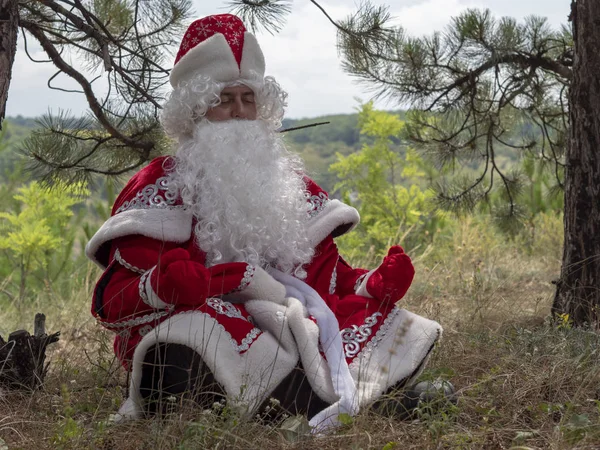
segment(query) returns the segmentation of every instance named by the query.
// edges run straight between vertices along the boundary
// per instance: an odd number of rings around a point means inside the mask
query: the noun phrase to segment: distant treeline
[[[291,128],[321,122],[330,122],[329,124],[285,132],[285,139],[291,150],[300,154],[304,161],[308,174],[326,190],[332,191],[336,181],[335,175],[329,172],[329,166],[336,161],[336,153],[347,155],[359,150],[366,140],[365,136],[361,135],[358,124],[358,113],[350,114],[328,115],[302,119],[284,119],[283,124],[283,129]],[[15,161],[23,157],[17,153],[20,141],[26,138],[33,129],[39,126],[36,118],[27,118],[20,116],[6,118],[3,124],[3,131],[0,137],[0,182],[4,182],[15,167]],[[517,157],[515,152],[508,149],[499,149],[499,164],[512,164],[516,162]],[[514,131],[516,133],[532,131],[526,124],[521,127],[528,128]],[[404,119],[406,112],[397,110],[393,113]],[[399,141],[399,151],[404,151]]]
[[[358,127],[358,114],[347,114],[343,115],[334,115],[303,119],[285,119],[283,123],[284,129],[320,122],[330,122],[329,124],[287,132],[285,138],[291,150],[299,153],[304,159],[308,173],[327,190],[331,190],[335,183],[335,178],[328,170],[329,165],[335,161],[336,151],[346,155],[359,149],[361,137]],[[15,159],[20,157],[17,152],[20,142],[27,137],[32,130],[39,126],[36,118],[15,117],[8,117],[3,124],[3,133],[0,144],[0,161],[0,181],[5,181],[7,173],[12,171]]]

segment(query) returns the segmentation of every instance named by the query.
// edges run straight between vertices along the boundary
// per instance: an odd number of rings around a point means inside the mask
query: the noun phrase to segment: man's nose
[[[247,117],[247,112],[244,103],[241,98],[237,98],[239,99],[235,99],[232,110],[232,116],[233,118],[237,118],[246,119]]]

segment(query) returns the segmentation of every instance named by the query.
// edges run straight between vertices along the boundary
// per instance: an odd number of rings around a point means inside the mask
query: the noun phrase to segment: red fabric
[[[93,301],[92,314],[110,329],[114,329],[111,325],[155,313],[156,310],[144,302],[140,294],[141,271],[146,271],[156,266],[152,274],[151,285],[162,301],[174,305],[170,315],[192,310],[198,310],[219,318],[221,324],[229,322],[236,325],[228,330],[234,339],[240,344],[254,326],[249,322],[217,314],[214,308],[207,306],[206,301],[207,297],[217,297],[237,289],[240,285],[247,267],[247,263],[230,263],[217,265],[207,269],[201,262],[203,255],[194,260],[189,249],[196,246],[191,241],[179,247],[171,243],[164,242],[137,235],[116,239],[112,243],[112,261],[97,284],[104,289],[96,289]],[[169,316],[166,315],[153,321],[128,328],[115,337],[115,352],[126,366],[142,336],[138,331],[148,324],[154,327]],[[235,305],[244,317],[249,316],[242,305]],[[113,258],[118,249],[119,260]]]
[[[188,242],[181,244],[161,241],[137,235],[131,235],[105,242],[107,268],[97,285],[93,302],[92,313],[103,323],[118,333],[115,342],[115,352],[126,367],[142,337],[141,331],[153,327],[171,315],[192,310],[201,311],[215,318],[239,345],[253,329],[243,305],[233,304],[240,317],[233,317],[219,312],[208,304],[207,298],[218,297],[234,290],[240,286],[248,265],[244,263],[230,263],[208,268],[204,267],[205,255],[194,243],[194,235]],[[341,329],[359,327],[365,324],[365,319],[376,314],[377,322],[370,327],[370,336],[374,336],[397,301],[404,295],[414,275],[412,264],[400,247],[393,247],[378,269],[373,273],[367,285],[367,291],[375,298],[367,298],[354,294],[358,277],[367,273],[367,269],[353,268],[341,258],[333,238],[330,234],[316,247],[314,258],[306,268],[307,274],[305,282],[317,291],[336,315]],[[149,193],[156,192],[169,162],[168,156],[154,160],[131,179],[119,196],[113,208],[113,215],[121,208],[129,207],[140,199],[139,207],[143,209],[143,201],[161,200]],[[162,301],[173,306],[168,315],[147,305],[140,296],[140,281],[142,273],[155,267],[151,280],[152,287]],[[307,188],[315,208],[328,194],[306,177]],[[147,317],[152,314],[164,314],[155,320],[123,329],[114,327],[120,322]],[[117,248],[121,258],[127,265],[114,259]],[[370,340],[366,339],[359,344],[362,349]],[[177,199],[172,205],[181,206],[181,199]]]
[[[241,63],[242,53],[244,42],[244,35],[246,28],[239,18],[230,14],[220,14],[206,17],[195,21],[189,26],[184,36],[175,60],[175,65],[190,50],[212,36],[218,33],[222,34],[225,38],[232,52],[239,67]]]
[[[202,303],[209,297],[219,296],[231,292],[239,287],[248,265],[247,263],[238,262],[222,264],[207,268],[201,262],[192,260],[188,251],[182,248],[176,248],[163,254],[157,264],[157,269],[152,274],[151,283],[154,290],[164,302],[176,305],[178,304],[195,306]]]
[[[144,188],[152,184],[156,183],[157,179],[165,174],[165,170],[171,163],[171,157],[167,156],[162,156],[154,159],[144,168],[138,172],[130,179],[115,201],[111,215],[115,215],[116,211],[120,208],[124,206],[126,202],[130,202],[138,197],[138,193],[143,192]],[[181,199],[178,199],[176,205],[182,205]]]
[[[382,263],[368,279],[366,287],[368,293],[382,302],[395,302],[401,299],[406,293],[412,282],[415,272],[411,261],[400,246],[392,246],[388,252]]]

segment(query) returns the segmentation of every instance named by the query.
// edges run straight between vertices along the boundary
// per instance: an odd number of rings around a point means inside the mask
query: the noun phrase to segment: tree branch
[[[22,20],[21,25],[36,38],[46,53],[54,63],[56,67],[76,81],[81,86],[83,90],[91,110],[98,120],[111,136],[118,139],[130,147],[142,150],[144,155],[148,156],[155,144],[148,141],[140,141],[134,140],[125,135],[120,131],[116,129],[106,116],[102,107],[96,98],[90,84],[84,76],[64,61],[55,47],[49,41],[45,35],[35,23]]]

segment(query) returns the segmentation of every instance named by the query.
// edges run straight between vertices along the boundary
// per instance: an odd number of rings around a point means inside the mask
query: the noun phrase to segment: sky
[[[371,94],[367,88],[342,71],[340,59],[337,53],[335,29],[315,6],[307,0],[294,0],[292,15],[279,34],[258,33],[257,38],[265,56],[266,64],[266,75],[273,75],[289,94],[287,117],[297,119],[324,115],[353,113],[360,101],[370,101]],[[496,17],[509,16],[520,19],[533,14],[547,17],[551,25],[556,27],[566,23],[571,0],[389,0],[383,3],[388,5],[395,24],[401,25],[408,33],[417,36],[427,35],[444,29],[451,18],[468,8],[489,8]],[[87,107],[83,94],[67,94],[47,88],[48,79],[57,71],[51,63],[37,64],[30,61],[24,51],[21,35],[15,60],[7,105],[7,116],[35,117],[50,111],[56,113],[59,109],[68,110],[74,115],[84,114]],[[225,0],[193,0],[196,18],[228,12]],[[327,0],[320,3],[334,19],[343,19],[355,10],[357,3],[347,0]],[[32,37],[28,39],[30,52],[34,58],[43,59],[44,54],[39,47],[31,47]],[[55,84],[62,87],[75,87],[68,79],[57,77]],[[377,101],[376,106],[382,109],[392,109],[398,105]],[[372,0],[376,4],[380,4],[379,0]]]

